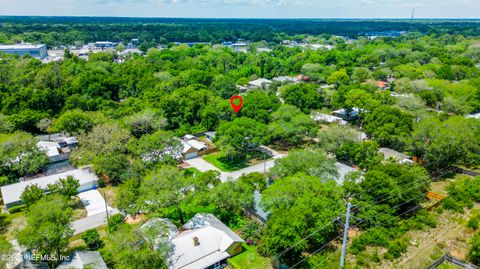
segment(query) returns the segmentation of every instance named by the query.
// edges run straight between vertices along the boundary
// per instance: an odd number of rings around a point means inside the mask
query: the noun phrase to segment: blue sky
[[[92,16],[162,17],[195,17],[218,18],[409,18],[413,8],[415,8],[415,18],[480,18],[480,0],[0,0],[0,15]]]

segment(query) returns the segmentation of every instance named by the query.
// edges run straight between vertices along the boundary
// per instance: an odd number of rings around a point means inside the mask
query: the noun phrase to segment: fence
[[[461,268],[466,269],[479,269],[480,267],[477,266],[466,262],[462,260],[452,256],[451,255],[447,253],[433,263],[433,264],[426,268],[427,269],[435,269],[442,264],[446,262],[453,264]]]

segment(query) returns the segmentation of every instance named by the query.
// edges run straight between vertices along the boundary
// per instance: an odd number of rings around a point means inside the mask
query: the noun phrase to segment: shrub
[[[476,211],[475,211],[470,218],[467,224],[467,227],[471,228],[475,230],[477,230],[480,226],[480,222],[479,224],[480,218],[480,212]]]
[[[117,230],[124,222],[124,216],[121,214],[115,214],[108,218],[108,231],[111,233]]]
[[[480,265],[480,235],[477,231],[472,237],[470,241],[471,249],[470,247],[469,257],[472,262],[478,265],[479,263]]]
[[[386,253],[384,254],[384,258],[390,260],[398,258],[407,250],[408,246],[408,239],[404,238],[406,239],[402,239],[396,240],[390,243]]]
[[[27,205],[25,204],[20,204],[22,205],[12,206],[8,211],[12,214],[20,212],[25,209]]]
[[[388,245],[390,239],[388,233],[388,229],[381,227],[376,227],[368,231],[353,239],[352,244],[350,248],[351,253],[355,255],[364,250],[365,250],[368,245],[373,246],[382,246],[384,247]]]
[[[82,238],[85,242],[90,250],[95,250],[101,247],[102,246],[102,242],[100,238],[100,236],[96,229],[89,229],[91,230],[87,230],[82,236]]]

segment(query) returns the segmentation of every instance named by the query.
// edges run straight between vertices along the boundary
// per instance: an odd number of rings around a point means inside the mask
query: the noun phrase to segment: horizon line
[[[162,17],[140,16],[114,16],[92,15],[6,15],[0,14],[0,17],[22,17],[29,18],[27,17],[46,18],[67,18],[71,17],[76,18],[112,18],[139,19],[194,19],[217,20],[227,19],[236,20],[306,20],[407,20],[411,21],[413,18],[406,17],[337,17]],[[460,17],[456,18],[452,17],[418,17],[413,19],[414,21],[417,20],[480,20],[480,17],[475,18],[471,17]]]

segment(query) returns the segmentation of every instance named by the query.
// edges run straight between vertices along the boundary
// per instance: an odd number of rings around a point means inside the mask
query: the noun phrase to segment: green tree
[[[97,230],[95,229],[91,229],[86,231],[82,234],[82,238],[87,245],[90,251],[91,250],[96,250],[101,247],[103,243],[102,242],[100,238],[100,236]]]
[[[240,117],[247,117],[266,124],[270,121],[271,112],[276,110],[280,106],[280,102],[276,96],[263,90],[256,90],[250,91],[243,97],[244,102],[241,110],[239,114]]]
[[[39,188],[37,184],[31,184],[33,185],[28,185],[24,190],[21,196],[21,201],[27,205],[29,207],[44,197],[44,195],[45,191]]]
[[[336,154],[337,160],[342,161],[350,165],[356,165],[361,168],[366,169],[377,164],[382,160],[378,152],[378,144],[373,141],[364,141],[357,143],[350,141],[347,142],[337,149]]]
[[[145,163],[157,164],[158,163],[169,163],[173,164],[175,160],[173,159],[175,155],[179,155],[183,147],[179,139],[176,138],[172,133],[165,131],[160,130],[152,134],[143,136],[139,139],[132,142],[131,151],[141,158]]]
[[[139,201],[141,207],[151,212],[159,212],[163,209],[171,208],[175,209],[180,223],[185,224],[184,213],[182,209],[182,204],[191,198],[192,192],[190,189],[193,183],[193,178],[185,176],[174,167],[166,166],[152,172],[144,178],[139,189],[140,194]]]
[[[34,253],[42,255],[54,255],[58,257],[65,251],[69,243],[69,240],[73,233],[69,223],[72,215],[72,210],[65,201],[63,197],[56,195],[50,195],[43,198],[29,208],[30,209],[26,215],[27,225],[19,232],[17,237],[20,244],[30,250]],[[53,264],[59,263],[54,261]]]
[[[87,133],[93,129],[94,125],[94,121],[89,114],[80,110],[69,110],[62,114],[59,118],[55,120],[52,127],[54,131],[64,131],[71,134],[78,134],[82,132],[86,132]]]
[[[334,179],[337,175],[337,171],[335,165],[335,159],[328,157],[326,153],[320,150],[291,150],[286,158],[276,159],[274,167],[270,170],[270,174],[275,178],[281,178],[294,175],[300,173],[324,179]]]
[[[220,75],[222,76],[217,76],[213,82],[210,86],[210,89],[216,93],[219,96],[224,99],[226,99],[230,98],[234,95],[238,95],[239,91],[236,86],[235,81],[235,80],[229,77]]]
[[[54,184],[49,185],[48,188],[51,193],[58,193],[64,197],[68,200],[70,199],[78,193],[78,189],[80,186],[79,180],[75,179],[75,177],[71,176],[67,176],[64,180],[62,177],[59,181]]]
[[[280,89],[281,96],[285,101],[285,103],[297,106],[299,108],[305,113],[309,113],[311,109],[316,109],[320,108],[324,106],[324,96],[319,91],[317,85],[313,84],[299,83],[285,86]]]
[[[442,169],[455,164],[462,164],[471,165],[479,163],[480,143],[478,139],[480,132],[480,121],[473,119],[467,119],[460,116],[456,116],[443,120],[437,117],[427,118],[415,124],[412,136],[414,151],[415,156],[419,157],[426,162],[426,167],[432,171]]]
[[[35,139],[29,134],[22,132],[16,132],[12,134],[0,134],[0,172],[12,178],[22,176],[27,176],[32,175],[38,172],[48,163],[48,159],[44,152],[43,152],[37,148]]]
[[[210,200],[215,206],[214,214],[220,218],[220,220],[228,224],[237,224],[235,223],[243,213],[244,208],[254,208],[254,190],[262,191],[266,186],[266,179],[264,175],[257,173],[252,174],[243,175],[236,181],[228,181],[218,185],[210,191]]]
[[[417,206],[426,199],[426,192],[429,190],[431,181],[427,172],[423,167],[416,165],[406,165],[394,163],[389,163],[372,166],[368,171],[362,175],[358,173],[346,180],[343,185],[346,193],[353,197],[352,203],[359,206],[359,208],[357,216],[365,220],[361,225],[365,228],[380,225],[383,227],[392,227],[396,225],[398,220],[393,217],[413,208]],[[382,200],[377,198],[382,196]]]
[[[379,106],[370,113],[365,116],[364,129],[366,133],[377,141],[380,146],[389,147],[400,149],[405,145],[406,138],[409,137],[413,128],[413,124],[412,117],[406,113],[401,112],[399,109],[387,106]]]
[[[366,81],[366,80],[370,79],[372,75],[371,71],[366,68],[362,67],[361,67],[354,69],[354,70],[352,74],[352,80],[357,83],[361,83]]]
[[[313,119],[308,115],[303,114],[297,107],[290,105],[282,105],[276,112],[272,113],[272,121],[268,128],[273,140],[278,140],[283,145],[297,145],[302,141],[304,137],[310,137],[314,136],[317,129],[317,125]]]
[[[311,249],[317,248],[330,240],[331,236],[337,232],[337,227],[333,224],[328,224],[343,211],[342,190],[335,182],[323,177],[320,181],[318,177],[313,177],[302,174],[298,174],[294,176],[278,179],[262,193],[261,207],[270,214],[261,238],[261,247],[268,253],[272,255],[277,254],[287,249],[291,249],[281,256],[281,261],[288,264],[292,264],[299,259],[302,252]]]
[[[240,117],[230,122],[221,122],[218,128],[216,136],[219,142],[222,147],[230,146],[236,149],[239,154],[246,154],[250,150],[256,149],[260,145],[267,143],[270,139],[268,132],[267,126],[252,119],[244,117]]]
[[[129,130],[134,137],[139,138],[144,135],[153,133],[156,131],[166,127],[167,122],[166,119],[161,117],[151,110],[146,110],[139,112],[128,117],[126,117],[124,121]]]
[[[333,73],[327,78],[327,82],[330,84],[334,84],[334,85],[338,86],[342,85],[347,84],[350,82],[350,78],[344,69]]]
[[[132,227],[128,225],[123,225],[118,230],[106,237],[105,247],[101,251],[102,255],[106,260],[107,264],[111,267],[124,269],[131,268],[160,269],[166,269],[167,267],[164,258],[166,253],[156,249],[156,247],[150,243],[154,240],[147,240],[146,236],[143,231],[136,227]]]
[[[323,128],[319,131],[318,136],[318,143],[319,147],[327,152],[331,153],[335,153],[337,149],[345,143],[350,142],[359,142],[361,139],[361,133],[350,127],[345,126],[341,125],[331,125],[327,128]]]

